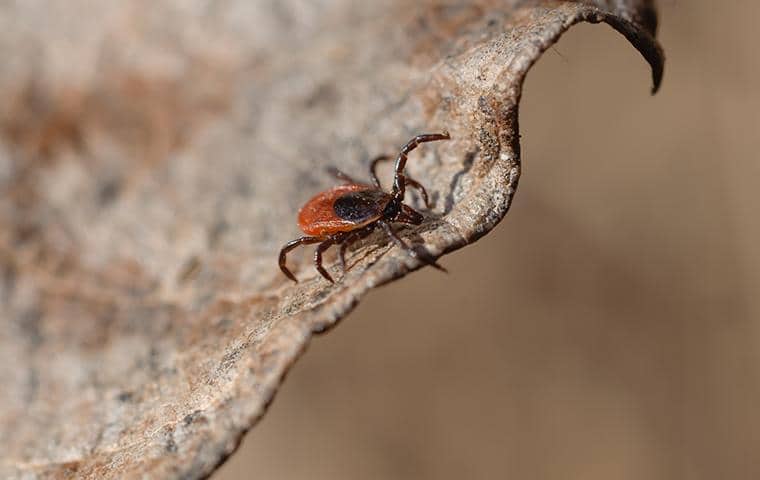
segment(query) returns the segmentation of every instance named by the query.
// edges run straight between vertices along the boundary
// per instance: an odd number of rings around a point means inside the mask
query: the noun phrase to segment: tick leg
[[[322,264],[322,256],[323,252],[336,243],[341,241],[343,239],[343,235],[339,237],[329,237],[317,246],[316,253],[315,251],[314,261],[316,268],[321,275],[330,282],[334,284],[334,281]]]
[[[340,180],[344,181],[346,183],[351,184],[362,183],[364,182],[358,182],[349,175],[333,166],[329,166],[327,169],[328,173],[333,176]]]
[[[361,239],[369,235],[373,230],[375,226],[371,226],[349,233],[344,239],[340,246],[339,255],[339,260],[344,276],[346,272],[345,253],[349,246]]]
[[[405,184],[412,187],[417,189],[419,193],[423,200],[424,204],[427,209],[431,208],[428,195],[425,188],[418,182],[408,177],[405,177]]]
[[[407,159],[407,155],[421,143],[450,139],[450,135],[446,130],[438,134],[422,134],[415,137],[403,146],[396,159],[393,192],[394,196],[402,199],[405,189],[405,183],[403,173]]]
[[[370,176],[372,180],[373,185],[379,189],[382,189],[382,187],[376,172],[376,168],[378,163],[382,161],[390,160],[392,157],[389,155],[380,155],[372,160],[370,164]]]
[[[338,257],[342,272],[345,277],[346,269],[345,256],[345,252],[350,245],[356,242],[360,238],[357,233],[353,233],[348,235],[342,244],[341,244]]]
[[[426,208],[430,209],[430,204],[428,199],[428,195],[425,188],[417,181],[403,175],[402,174],[405,186],[410,186],[417,189],[423,199]],[[370,173],[373,184],[380,189],[382,188],[376,173],[377,164],[382,161],[390,160],[392,157],[386,155],[382,155],[375,158],[370,164]]]
[[[410,256],[423,262],[441,271],[448,273],[446,269],[437,263],[431,258],[427,258],[427,256],[420,255],[417,251],[403,241],[394,231],[390,224],[380,221],[379,223],[387,234],[394,242],[398,246],[407,252]]]
[[[291,271],[286,266],[286,256],[288,252],[301,245],[317,243],[324,239],[320,237],[305,236],[288,242],[281,250],[279,256],[279,266],[281,270],[288,278],[297,283],[298,281]]]

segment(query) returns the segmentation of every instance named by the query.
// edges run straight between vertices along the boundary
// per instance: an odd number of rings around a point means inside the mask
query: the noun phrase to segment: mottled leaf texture
[[[369,158],[380,153],[393,153],[414,133],[450,130],[452,141],[423,145],[410,157],[409,174],[428,186],[434,205],[422,226],[402,231],[403,237],[437,256],[468,244],[488,232],[507,212],[520,176],[518,110],[522,83],[529,68],[573,23],[606,23],[627,37],[652,66],[655,90],[662,75],[662,53],[655,40],[656,16],[653,4],[645,0],[549,1],[379,1],[317,0],[136,1],[32,0],[0,3],[0,300],[0,477],[5,478],[201,478],[209,475],[234,451],[244,433],[261,417],[286,373],[316,332],[324,331],[349,312],[368,289],[399,277],[421,265],[376,233],[348,251],[348,274],[332,286],[311,267],[311,250],[295,251],[288,261],[302,282],[294,285],[281,274],[275,262],[281,245],[299,234],[294,221],[300,204],[334,182],[325,169],[329,164],[366,179]],[[329,271],[341,278],[335,259],[328,256]]]

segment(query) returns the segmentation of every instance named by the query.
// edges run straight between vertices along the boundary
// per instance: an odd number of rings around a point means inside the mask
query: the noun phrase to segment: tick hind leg
[[[378,222],[390,239],[399,247],[407,252],[410,256],[423,262],[443,272],[448,273],[448,271],[442,266],[435,262],[435,260],[427,255],[428,254],[422,255],[416,250],[401,239],[395,232],[390,224],[386,222]]]
[[[279,266],[281,270],[288,278],[297,283],[299,282],[294,275],[286,266],[286,256],[288,252],[301,245],[317,243],[324,240],[324,238],[320,237],[305,236],[288,242],[281,250],[279,256]]]

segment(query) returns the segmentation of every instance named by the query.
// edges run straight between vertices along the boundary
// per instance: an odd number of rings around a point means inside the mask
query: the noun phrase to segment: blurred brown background
[[[760,479],[760,222],[758,212],[760,97],[760,58],[755,39],[760,3],[751,1],[719,2],[703,0],[660,2],[660,38],[667,54],[666,75],[660,94],[649,97],[649,67],[620,35],[607,26],[581,25],[571,30],[529,73],[521,112],[525,171],[513,208],[503,223],[478,243],[442,259],[450,276],[428,268],[370,294],[350,316],[328,334],[317,338],[289,375],[268,413],[215,478],[340,479],[516,478],[545,479]]]

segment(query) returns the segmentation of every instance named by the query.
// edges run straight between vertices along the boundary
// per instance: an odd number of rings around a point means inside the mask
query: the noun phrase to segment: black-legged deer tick
[[[371,185],[359,182],[334,167],[331,172],[346,183],[320,193],[307,202],[299,211],[298,224],[306,236],[288,242],[281,250],[279,256],[279,267],[288,278],[296,282],[296,278],[286,266],[286,254],[299,245],[318,243],[314,259],[317,271],[328,281],[334,281],[322,264],[322,255],[330,246],[340,245],[338,258],[345,273],[345,252],[350,244],[370,234],[377,226],[381,227],[392,241],[411,255],[441,270],[446,270],[433,261],[420,255],[397,235],[391,226],[391,222],[415,225],[422,224],[423,215],[403,203],[406,186],[417,188],[427,208],[430,207],[427,192],[420,183],[404,175],[407,155],[421,143],[449,139],[449,132],[443,133],[418,135],[405,144],[396,158],[394,180],[391,192],[383,191],[375,171],[378,162],[391,159],[386,155],[375,158],[370,165]]]

